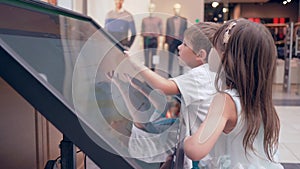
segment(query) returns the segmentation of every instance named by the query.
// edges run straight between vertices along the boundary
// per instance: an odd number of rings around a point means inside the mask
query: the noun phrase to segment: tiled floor
[[[281,130],[279,144],[279,161],[284,164],[285,169],[300,169],[300,97],[299,93],[300,85],[292,85],[290,92],[283,92],[283,88],[282,85],[274,85],[274,92],[273,97],[276,109],[278,113],[281,123]]]
[[[289,163],[300,163],[300,122],[299,124],[300,118],[300,106],[276,106],[276,109],[278,113],[281,123],[281,128],[279,150],[279,158],[280,162]]]

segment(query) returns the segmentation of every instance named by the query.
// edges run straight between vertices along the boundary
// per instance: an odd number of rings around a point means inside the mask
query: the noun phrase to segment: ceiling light
[[[223,13],[227,13],[229,10],[229,9],[225,7],[222,9]]]
[[[287,1],[283,1],[283,4],[286,5],[287,3]]]
[[[219,5],[219,2],[214,1],[213,3],[212,1],[212,7],[215,8]]]

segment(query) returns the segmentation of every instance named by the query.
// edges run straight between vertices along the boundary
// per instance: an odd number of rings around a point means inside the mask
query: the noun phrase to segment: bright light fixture
[[[229,10],[229,9],[225,7],[222,9],[223,13],[227,13]]]
[[[212,7],[215,8],[219,5],[219,2],[214,1],[213,3],[212,1]]]

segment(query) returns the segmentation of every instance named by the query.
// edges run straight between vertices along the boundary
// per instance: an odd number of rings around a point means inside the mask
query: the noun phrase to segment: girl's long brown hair
[[[243,119],[246,123],[246,132],[242,142],[246,153],[249,149],[255,152],[253,145],[255,139],[258,134],[261,124],[263,124],[264,130],[264,150],[268,158],[272,161],[274,161],[273,156],[278,147],[278,144],[280,125],[279,119],[274,107],[272,100],[272,85],[276,67],[276,59],[277,57],[275,43],[268,29],[264,25],[255,23],[244,19],[242,19],[227,21],[215,34],[213,43],[222,58],[222,68],[220,67],[217,74],[216,83],[217,85],[220,80],[222,70],[227,88],[236,89],[239,95],[241,102]],[[235,25],[229,30],[228,26],[235,22]],[[230,35],[228,41],[224,40],[224,36]]]

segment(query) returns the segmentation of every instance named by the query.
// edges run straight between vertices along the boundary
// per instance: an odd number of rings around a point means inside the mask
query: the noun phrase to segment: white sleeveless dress
[[[212,158],[211,163],[209,168],[216,169],[283,169],[282,165],[278,163],[272,162],[268,159],[264,151],[263,144],[263,133],[264,131],[262,123],[258,134],[255,139],[254,144],[255,153],[249,150],[246,156],[243,145],[243,138],[245,134],[246,130],[246,126],[241,117],[241,106],[240,99],[236,90],[232,90],[228,90],[224,92],[228,93],[232,97],[235,103],[238,117],[237,124],[233,130],[229,134],[222,133],[220,137],[216,143],[210,154]]]

